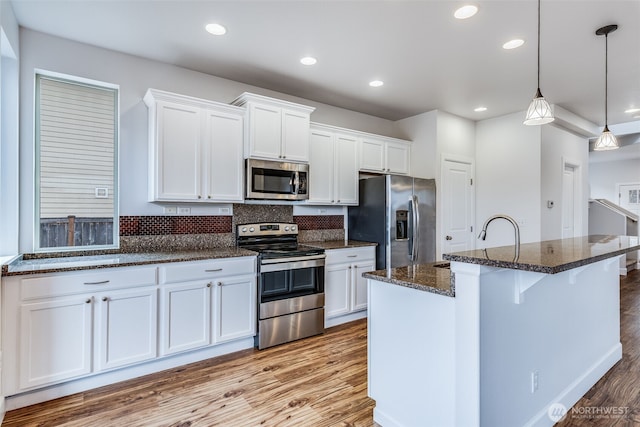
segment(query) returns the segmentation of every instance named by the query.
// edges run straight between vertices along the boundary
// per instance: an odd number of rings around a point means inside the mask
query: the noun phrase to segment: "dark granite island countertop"
[[[194,261],[210,259],[252,256],[257,256],[256,252],[234,247],[222,247],[203,250],[168,252],[124,253],[118,253],[112,254],[46,258],[23,259],[18,257],[8,264],[2,266],[2,276],[9,276],[48,273],[107,268],[131,266],[160,263]]]
[[[452,297],[455,296],[455,286],[454,279],[448,267],[448,263],[439,262],[437,263],[431,263],[380,270],[364,273],[363,277],[384,282],[428,292],[430,292]]]
[[[515,258],[515,246],[506,246],[484,249],[479,249],[442,255],[445,260],[496,267],[550,274],[555,274],[640,249],[638,237],[605,235],[591,235],[587,236],[522,244],[521,243],[518,258]]]

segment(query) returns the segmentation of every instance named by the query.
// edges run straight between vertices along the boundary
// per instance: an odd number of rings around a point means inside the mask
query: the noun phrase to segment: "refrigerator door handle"
[[[413,225],[413,245],[411,253],[411,262],[418,260],[419,241],[420,237],[419,232],[419,221],[420,221],[418,197],[414,194],[412,197],[412,205],[413,219],[412,217]]]

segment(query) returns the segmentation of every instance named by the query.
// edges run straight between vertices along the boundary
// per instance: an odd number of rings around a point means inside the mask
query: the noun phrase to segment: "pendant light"
[[[605,123],[602,134],[597,138],[594,148],[595,151],[613,150],[619,148],[619,145],[617,139],[613,133],[609,131],[608,126],[608,47],[608,34],[616,30],[618,26],[614,24],[601,27],[594,33],[599,36],[604,34],[605,38]]]
[[[525,125],[540,125],[552,122],[554,119],[553,113],[550,106],[541,93],[540,88],[540,0],[538,0],[538,30],[537,35],[538,39],[537,54],[537,90],[535,95],[528,108],[524,122]]]

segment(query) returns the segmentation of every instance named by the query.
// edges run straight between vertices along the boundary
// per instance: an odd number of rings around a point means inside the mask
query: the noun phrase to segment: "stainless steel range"
[[[258,334],[256,338],[256,346],[261,349],[302,338],[324,333],[324,274],[325,256],[324,249],[298,244],[298,229],[296,224],[286,223],[260,223],[237,225],[237,246],[258,252]]]

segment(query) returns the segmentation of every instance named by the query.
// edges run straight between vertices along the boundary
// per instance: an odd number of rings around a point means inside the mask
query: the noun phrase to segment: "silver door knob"
[[[448,235],[444,238],[449,241],[450,240],[452,240],[452,236],[451,236]]]

